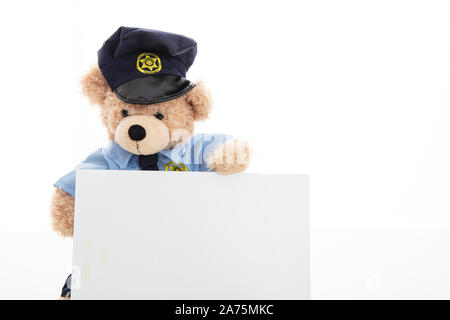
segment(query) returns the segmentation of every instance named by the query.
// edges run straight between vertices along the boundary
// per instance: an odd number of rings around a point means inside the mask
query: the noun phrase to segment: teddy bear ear
[[[81,82],[82,90],[83,94],[87,97],[92,104],[95,104],[100,106],[104,104],[105,97],[108,90],[110,89],[103,75],[98,67],[94,65],[90,70],[82,79]]]
[[[203,120],[207,118],[210,112],[212,104],[212,101],[210,93],[208,89],[202,81],[196,83],[194,88],[189,91],[186,95],[186,99],[187,103],[191,106],[194,113],[194,120]]]

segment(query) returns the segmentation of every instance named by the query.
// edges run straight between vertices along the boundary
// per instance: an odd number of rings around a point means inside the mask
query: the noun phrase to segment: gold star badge
[[[140,72],[145,73],[155,73],[160,71],[161,69],[161,61],[159,57],[155,54],[149,52],[145,52],[145,53],[140,54],[137,59],[137,68]]]
[[[182,163],[176,163],[172,161],[171,161],[167,163],[165,167],[165,171],[189,171],[187,167]]]

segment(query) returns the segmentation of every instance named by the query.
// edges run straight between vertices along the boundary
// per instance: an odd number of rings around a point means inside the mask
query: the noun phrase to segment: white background
[[[97,111],[80,94],[79,79],[96,61],[96,50],[120,25],[153,28],[188,35],[197,40],[200,52],[188,75],[190,79],[204,79],[213,93],[215,104],[210,120],[197,125],[197,132],[222,132],[248,139],[255,153],[249,172],[272,173],[299,173],[311,175],[311,203],[313,266],[313,297],[398,297],[408,291],[410,297],[449,296],[449,279],[444,267],[450,263],[448,252],[450,221],[450,125],[450,5],[448,1],[174,1],[32,1],[3,3],[0,11],[1,39],[0,80],[2,99],[0,134],[1,139],[0,264],[0,298],[55,298],[70,267],[71,242],[55,235],[49,226],[49,206],[53,183],[94,150],[107,144],[106,130],[102,127]],[[413,273],[401,282],[404,287],[388,290],[389,266],[398,265],[407,270],[418,262],[424,267],[419,275]],[[427,290],[420,287],[410,290],[406,283],[428,285]],[[435,277],[430,283],[423,275]],[[433,283],[442,284],[434,290]]]

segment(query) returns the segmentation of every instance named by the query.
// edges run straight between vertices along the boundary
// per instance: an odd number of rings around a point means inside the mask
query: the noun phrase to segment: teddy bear
[[[125,170],[193,171],[209,171],[221,174],[230,174],[242,172],[249,166],[249,146],[245,141],[223,134],[193,134],[195,122],[206,119],[210,112],[212,103],[210,93],[203,82],[193,83],[185,78],[186,72],[192,64],[197,52],[197,43],[192,39],[181,35],[160,31],[140,28],[120,27],[103,45],[98,52],[98,66],[94,66],[81,80],[82,92],[88,99],[90,103],[99,107],[102,122],[106,128],[110,142],[108,146],[97,150],[90,155],[73,170],[61,178],[56,183],[51,205],[51,216],[53,229],[62,237],[73,237],[74,203],[76,179],[75,170],[80,169]],[[61,297],[70,298],[70,275],[63,289]]]

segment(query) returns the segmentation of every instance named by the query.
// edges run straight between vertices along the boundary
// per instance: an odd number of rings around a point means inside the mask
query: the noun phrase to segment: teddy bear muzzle
[[[116,129],[115,140],[122,148],[134,154],[141,155],[150,155],[158,152],[164,149],[169,144],[170,140],[169,130],[164,122],[152,116],[142,115],[135,115],[133,116],[129,116],[121,120]]]

